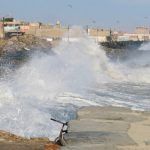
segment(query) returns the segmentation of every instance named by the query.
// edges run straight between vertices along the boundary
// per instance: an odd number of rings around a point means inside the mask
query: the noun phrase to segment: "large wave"
[[[138,62],[136,58],[132,60],[129,59],[125,62],[111,62],[101,47],[88,37],[80,28],[70,30],[70,35],[80,31],[80,37],[73,42],[61,42],[60,45],[52,49],[53,53],[48,53],[38,52],[33,55],[30,61],[26,62],[22,67],[18,69],[6,79],[1,79],[0,84],[0,130],[6,130],[19,135],[29,137],[48,137],[52,138],[56,136],[60,129],[60,125],[54,122],[50,121],[49,117],[52,117],[63,120],[68,120],[71,118],[75,117],[75,112],[78,107],[92,105],[101,105],[102,100],[96,98],[94,94],[89,94],[89,91],[96,89],[103,91],[102,87],[104,84],[113,83],[135,82],[140,83],[144,82],[148,84],[150,80],[149,67],[136,67]],[[105,95],[108,94],[105,90]]]

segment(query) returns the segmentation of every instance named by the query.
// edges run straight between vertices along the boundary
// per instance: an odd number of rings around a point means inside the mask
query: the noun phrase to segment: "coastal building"
[[[127,35],[121,35],[123,36],[118,36],[117,39],[117,41],[129,41],[130,39],[131,38]]]
[[[148,27],[136,27],[135,33],[138,34],[150,34],[150,31]]]
[[[58,28],[61,28],[61,24],[60,21],[57,21],[55,26]]]
[[[138,34],[132,33],[124,33],[123,36],[126,37],[126,41],[139,41],[139,39]]]
[[[4,37],[4,35],[10,35],[10,33],[14,36],[19,35],[21,33],[20,35],[24,34],[27,34],[36,36],[40,38],[47,39],[50,41],[61,41],[59,40],[68,41],[77,41],[81,34],[83,33],[79,33],[82,30],[78,30],[80,31],[78,33],[76,29],[76,33],[72,32],[72,30],[69,26],[63,27],[60,22],[61,21],[57,21],[55,25],[47,24],[43,24],[40,22],[35,22],[27,23],[22,21],[16,20],[15,19],[10,17],[11,18],[3,18],[4,20],[2,21],[1,19],[0,28],[0,38]],[[150,37],[149,28],[145,27],[136,27],[135,32],[136,33],[127,33],[123,32],[113,31],[109,29],[95,28],[91,28],[87,27],[86,31],[89,37],[93,39],[94,39],[94,41],[100,43],[98,42],[115,41],[146,41],[150,40]]]
[[[149,41],[150,39],[150,35],[146,34],[138,34],[139,41]]]
[[[96,42],[103,42],[107,41],[107,37],[110,36],[110,30],[97,28],[92,28],[90,29],[89,27],[88,31],[88,35],[92,38],[95,39]]]
[[[20,26],[20,31],[25,33],[28,32],[29,28],[30,28],[28,24],[24,24]]]
[[[29,28],[26,32],[26,34],[35,35],[36,35],[36,31],[39,29],[42,24],[43,23],[37,22],[33,22],[29,23]]]
[[[38,37],[41,38],[47,39],[48,41],[61,40],[68,31],[68,27],[62,27],[60,22],[58,20],[55,25],[47,24],[43,24],[38,22],[32,23],[29,24],[29,29],[26,33],[26,34],[30,34]]]
[[[148,27],[136,27],[135,34],[137,34],[139,41],[146,41],[150,40],[150,31]]]
[[[130,41],[139,41],[139,39],[138,35],[134,34],[132,35],[130,35],[129,38]]]
[[[122,31],[122,34],[118,34],[117,37],[116,41],[149,41],[150,39],[150,34],[147,32],[146,32],[145,28],[143,29],[144,28],[140,29],[142,28],[138,29],[135,33],[129,33],[125,32],[124,34]]]
[[[15,18],[8,17],[7,18],[3,18],[2,23],[3,21],[3,31],[5,35],[5,36],[9,37],[14,36],[23,35],[29,28],[29,27],[28,23],[21,21],[13,19]]]
[[[18,31],[20,28],[21,22],[16,20],[13,18],[4,18],[4,32]]]

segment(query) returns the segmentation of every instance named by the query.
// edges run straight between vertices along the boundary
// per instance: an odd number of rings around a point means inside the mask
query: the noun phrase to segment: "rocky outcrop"
[[[16,37],[16,36],[9,39],[0,39],[0,53],[12,52],[15,51],[28,50],[38,48],[51,48],[51,43],[50,43],[43,39],[40,39],[32,35],[22,35],[24,36],[20,36]]]

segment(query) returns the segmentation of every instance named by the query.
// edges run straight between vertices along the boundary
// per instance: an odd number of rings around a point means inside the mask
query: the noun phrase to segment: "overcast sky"
[[[131,31],[137,26],[144,26],[144,25],[149,27],[150,23],[150,0],[0,0],[0,16],[6,16],[10,15],[15,17],[15,18],[24,20],[29,21],[38,21],[50,23],[54,24],[58,19],[65,25],[70,25],[95,26],[105,28],[110,28],[114,29],[119,28],[123,30],[127,30]]]

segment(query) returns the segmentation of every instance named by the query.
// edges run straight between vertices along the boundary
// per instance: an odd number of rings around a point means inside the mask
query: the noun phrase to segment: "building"
[[[24,33],[28,32],[28,31],[30,28],[28,24],[23,24],[25,25],[21,25],[20,28],[20,32],[24,32]]]
[[[107,37],[110,36],[110,30],[97,28],[88,28],[87,31],[89,36],[93,38],[93,40],[94,38],[96,42],[103,42],[107,41]]]
[[[150,33],[149,28],[145,27],[136,27],[135,33],[138,34],[149,34]]]
[[[1,20],[3,23],[3,31],[5,35],[5,36],[9,37],[14,36],[22,35],[29,30],[29,26],[28,23],[22,21],[16,20],[13,18],[9,17],[7,18],[3,18],[3,20]]]
[[[19,21],[17,21],[13,18],[3,18],[4,26],[4,32],[18,31],[20,27],[21,22]]]

